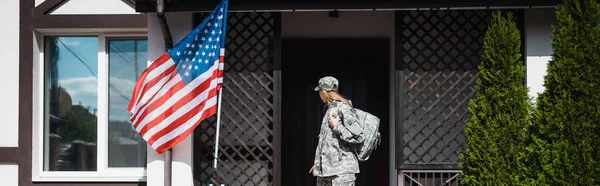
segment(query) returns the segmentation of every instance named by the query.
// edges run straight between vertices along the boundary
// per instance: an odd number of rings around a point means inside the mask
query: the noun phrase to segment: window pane
[[[46,88],[45,97],[44,160],[44,171],[96,171],[97,131],[97,78],[98,56],[98,37],[45,37],[45,54]]]
[[[109,110],[109,120],[108,163],[109,167],[146,167],[146,150],[147,144],[134,129],[129,119],[129,113],[127,109],[132,93],[135,84],[137,79],[147,66],[147,40],[131,40],[109,40]]]

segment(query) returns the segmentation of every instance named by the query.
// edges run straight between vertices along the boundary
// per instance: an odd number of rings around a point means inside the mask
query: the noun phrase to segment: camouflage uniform
[[[319,139],[315,155],[313,175],[317,177],[317,186],[330,185],[334,186],[341,185],[354,185],[355,175],[353,174],[359,173],[359,166],[358,161],[352,150],[352,145],[362,143],[364,138],[359,134],[353,134],[343,125],[349,125],[356,124],[357,120],[350,104],[339,101],[334,101],[326,106],[328,107],[323,118],[320,130]],[[319,86],[314,90],[337,91],[338,83],[337,79],[328,76],[323,78],[319,82]],[[340,120],[334,128],[331,128],[328,121],[331,113],[335,114]]]

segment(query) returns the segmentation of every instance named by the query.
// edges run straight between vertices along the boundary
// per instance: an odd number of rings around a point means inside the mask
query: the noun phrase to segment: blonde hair
[[[325,97],[327,99],[323,101],[327,101],[325,102],[330,103],[336,100],[343,102],[348,103],[350,102],[343,96],[336,91],[327,91],[321,90],[320,93],[322,93]]]

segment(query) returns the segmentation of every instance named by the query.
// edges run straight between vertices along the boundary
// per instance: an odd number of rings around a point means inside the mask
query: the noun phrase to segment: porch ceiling
[[[555,6],[561,0],[488,0],[484,1],[480,0],[230,0],[229,10],[280,10],[311,9],[390,9],[413,8],[436,8],[440,7],[444,8],[453,7],[496,7],[517,6],[521,7],[540,6]],[[192,11],[211,11],[221,0],[166,0],[166,12]],[[156,6],[156,0],[135,0],[136,4],[136,11],[141,12],[155,12]]]

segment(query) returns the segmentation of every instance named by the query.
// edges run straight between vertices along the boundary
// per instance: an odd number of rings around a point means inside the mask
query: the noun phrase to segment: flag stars
[[[206,28],[203,33],[207,34],[208,32],[208,30]]]
[[[186,43],[186,48],[189,48],[190,46],[189,42],[187,45]]]
[[[195,67],[194,65],[194,69],[197,70],[200,68],[196,65]]]
[[[179,51],[175,54],[178,56],[182,55],[181,54]]]
[[[208,63],[208,59],[205,59],[204,63],[205,62],[207,65]]]
[[[200,55],[205,56],[206,54],[206,52],[202,52],[202,54]]]

